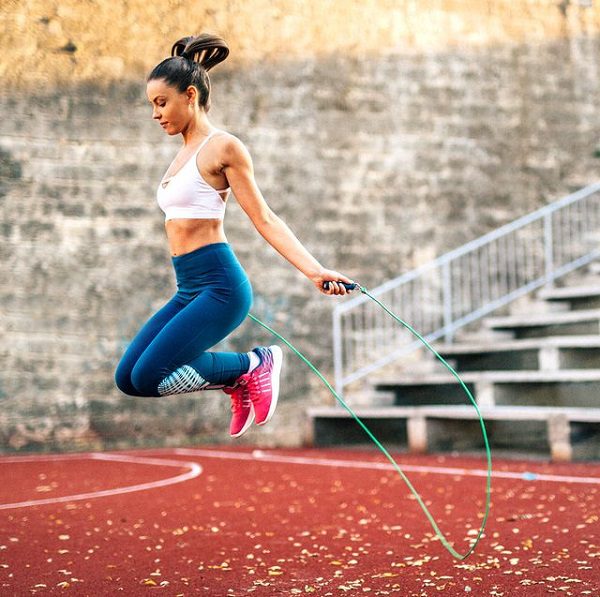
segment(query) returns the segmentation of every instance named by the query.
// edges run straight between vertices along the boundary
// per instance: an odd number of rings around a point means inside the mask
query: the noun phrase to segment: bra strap
[[[210,138],[218,132],[221,130],[217,129],[213,131],[207,136],[207,137],[198,147],[195,153],[197,154],[200,149],[210,140]]]

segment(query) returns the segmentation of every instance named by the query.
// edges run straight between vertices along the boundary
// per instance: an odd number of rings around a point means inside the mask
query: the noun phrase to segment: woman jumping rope
[[[228,335],[244,321],[252,304],[252,286],[224,234],[223,221],[227,198],[231,191],[260,234],[285,258],[308,278],[324,294],[343,295],[349,292],[340,282],[351,284],[352,280],[335,271],[326,269],[308,252],[285,223],[270,209],[255,182],[251,157],[243,143],[233,135],[212,126],[207,117],[210,106],[210,83],[207,72],[227,57],[230,49],[219,36],[204,34],[197,37],[184,37],[173,45],[170,57],[159,63],[147,77],[146,93],[153,110],[152,116],[170,136],[182,134],[183,145],[157,188],[157,203],[165,214],[165,227],[177,284],[177,293],[145,323],[128,347],[115,371],[115,381],[120,391],[132,396],[164,396],[219,388],[230,396],[232,413],[230,436],[239,437],[255,421],[258,426],[270,421],[277,404],[283,353],[278,346],[257,347],[246,353],[212,352],[207,351]]]

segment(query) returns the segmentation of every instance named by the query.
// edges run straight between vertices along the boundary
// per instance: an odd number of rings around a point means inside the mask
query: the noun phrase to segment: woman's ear
[[[191,85],[187,88],[186,92],[188,99],[188,103],[191,104],[196,104],[196,101],[198,93],[196,87],[192,85]]]

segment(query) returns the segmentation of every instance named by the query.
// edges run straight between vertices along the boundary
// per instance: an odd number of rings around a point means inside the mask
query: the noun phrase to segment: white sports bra
[[[202,178],[196,164],[196,158],[199,151],[218,130],[211,133],[199,146],[188,160],[174,175],[162,180],[157,189],[157,200],[159,207],[165,212],[165,221],[176,218],[193,219],[191,218],[224,219],[226,201],[219,193],[229,192],[229,187],[221,190],[215,189]]]

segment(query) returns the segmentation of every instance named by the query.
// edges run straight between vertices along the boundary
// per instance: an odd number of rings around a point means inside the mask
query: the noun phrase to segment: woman
[[[227,57],[229,50],[223,39],[202,33],[199,37],[185,37],[174,44],[169,57],[157,65],[147,77],[147,96],[153,107],[153,116],[170,136],[182,134],[183,145],[157,188],[157,202],[165,214],[165,228],[177,281],[177,293],[147,321],[128,347],[115,372],[115,381],[120,390],[131,396],[162,396],[211,389],[221,389],[230,396],[232,413],[230,434],[236,438],[246,431],[255,419],[260,426],[272,417],[278,399],[282,352],[278,346],[258,347],[247,353],[220,353],[206,351],[242,324],[252,304],[252,287],[224,234],[223,219],[228,196],[231,191],[258,231],[277,251],[311,280],[317,289],[325,294],[344,295],[348,291],[338,281],[351,283],[350,279],[337,272],[323,268],[267,205],[254,179],[251,157],[242,142],[234,136],[213,126],[207,116],[210,106],[210,84],[207,71]]]

